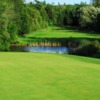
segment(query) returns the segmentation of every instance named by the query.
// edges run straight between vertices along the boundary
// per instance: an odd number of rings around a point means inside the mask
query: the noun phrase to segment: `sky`
[[[58,2],[61,4],[65,3],[68,4],[77,4],[81,2],[91,3],[90,2],[90,0],[45,0],[47,4],[48,3],[53,3],[58,4]],[[26,0],[24,1],[29,2],[33,1],[35,0]],[[43,0],[38,0],[41,1],[45,1]]]

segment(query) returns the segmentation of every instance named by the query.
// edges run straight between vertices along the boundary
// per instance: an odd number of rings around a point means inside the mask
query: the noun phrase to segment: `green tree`
[[[9,33],[8,35],[7,29],[8,21],[6,12],[7,8],[7,2],[3,1],[0,1],[0,50],[8,50],[9,46]]]
[[[100,0],[91,0],[92,4],[95,6],[96,6],[100,7]]]
[[[27,10],[26,3],[25,5],[23,0],[14,0],[13,4],[14,3],[15,20],[16,26],[17,26],[18,34],[23,35],[29,33],[30,26],[28,13]]]
[[[30,26],[31,30],[32,31],[33,31],[41,28],[42,20],[40,13],[38,10],[32,7],[28,7],[28,11],[30,20],[31,28]]]
[[[50,4],[47,4],[45,9],[48,17],[48,21],[49,25],[54,25],[55,21],[55,13],[56,15],[55,11],[54,7],[55,9],[54,5]]]
[[[88,6],[86,7],[81,7],[80,10],[80,15],[79,22],[81,23],[79,23],[81,27],[81,28],[86,29],[92,30],[96,30],[96,27],[99,27],[95,24],[98,23],[99,18],[97,17],[100,15],[98,15],[100,12],[100,8],[97,8],[92,6]]]
[[[72,20],[73,22],[72,18],[72,14],[73,6],[71,5],[67,5],[65,10],[64,21],[64,25],[72,25]]]

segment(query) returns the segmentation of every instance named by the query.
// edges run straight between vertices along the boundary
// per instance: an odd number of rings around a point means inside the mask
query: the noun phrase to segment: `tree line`
[[[62,27],[69,26],[75,26],[82,30],[95,31],[99,33],[100,33],[100,27],[99,29],[100,23],[100,0],[91,0],[91,4],[82,3],[78,4],[70,5],[65,4],[61,5],[59,2],[58,5],[52,4],[47,4],[45,1],[41,2],[38,0],[34,0],[34,2],[27,3],[23,0],[0,0],[0,50],[8,50],[9,48],[10,43],[14,43],[18,41],[18,36],[23,36],[27,34],[32,31],[34,31],[40,29],[46,28],[49,26],[58,26]]]

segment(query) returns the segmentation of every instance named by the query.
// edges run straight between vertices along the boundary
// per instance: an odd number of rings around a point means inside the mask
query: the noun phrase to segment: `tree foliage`
[[[84,28],[91,30],[91,29],[97,31],[98,31],[98,24],[97,24],[99,20],[98,15],[99,17],[100,12],[100,8],[95,7],[91,6],[87,6],[85,7],[81,7],[80,10],[80,16],[79,23],[81,27],[81,28],[86,29]]]
[[[95,6],[96,6],[100,7],[100,0],[91,0],[92,4]]]
[[[85,3],[78,4],[72,5],[68,5],[64,4],[62,5],[59,3],[58,5],[50,4],[46,4],[46,2],[44,1],[34,0],[34,2],[27,3],[26,4],[24,0],[0,0],[0,50],[8,50],[10,43],[14,43],[18,42],[18,36],[24,36],[24,35],[29,33],[29,32],[37,30],[43,28],[47,28],[49,24],[50,25],[55,26],[53,25],[60,26],[76,26],[81,29],[86,30],[86,29],[90,31],[97,31],[99,34],[100,32],[100,0],[92,0],[93,7],[92,5],[88,5]]]

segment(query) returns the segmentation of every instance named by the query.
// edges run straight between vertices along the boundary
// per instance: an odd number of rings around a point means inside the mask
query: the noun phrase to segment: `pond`
[[[37,46],[12,46],[11,48],[10,46],[10,51],[17,52],[39,52],[52,53],[62,53],[60,54],[64,53],[62,54],[67,53],[68,53],[69,48],[65,47],[53,47],[45,46],[47,47]]]

